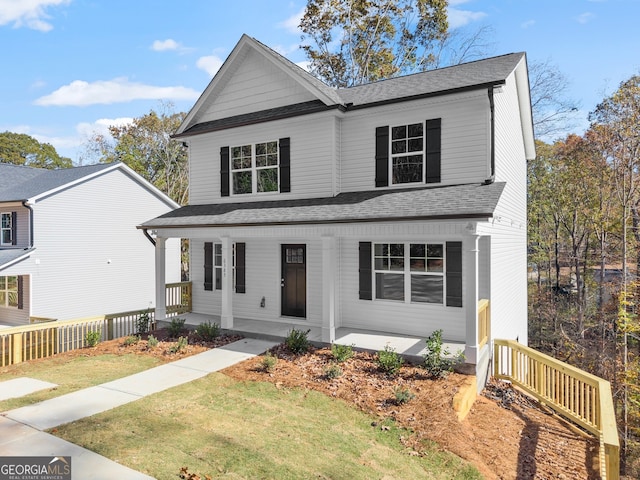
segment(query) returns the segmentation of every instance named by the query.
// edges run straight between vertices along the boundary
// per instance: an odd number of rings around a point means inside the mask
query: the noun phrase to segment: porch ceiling
[[[472,184],[437,187],[428,187],[343,193],[336,196],[323,198],[191,205],[180,208],[142,224],[139,228],[162,228],[279,225],[341,223],[417,220],[491,218],[505,185],[504,181],[490,184]]]

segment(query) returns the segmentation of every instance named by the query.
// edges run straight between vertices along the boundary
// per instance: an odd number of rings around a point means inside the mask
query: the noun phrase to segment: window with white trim
[[[232,195],[275,192],[279,192],[279,157],[278,140],[239,146],[231,146],[230,155]]]
[[[444,245],[440,243],[422,243],[404,242],[402,243],[375,243],[373,250],[374,263],[375,299],[392,300],[413,303],[427,303],[444,304],[445,272],[444,263],[445,252]]]
[[[13,217],[12,213],[0,213],[0,245],[11,245],[13,242]]]
[[[18,276],[2,276],[0,279],[0,307],[5,307],[18,308]]]
[[[389,162],[391,184],[415,183],[425,183],[424,154],[424,123],[415,123],[413,124],[391,127],[390,157],[392,162]]]

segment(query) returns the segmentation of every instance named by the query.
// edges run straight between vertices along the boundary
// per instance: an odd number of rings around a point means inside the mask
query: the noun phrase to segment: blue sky
[[[162,108],[161,102],[172,102],[176,111],[188,111],[244,32],[254,37],[297,63],[304,61],[297,24],[305,4],[305,0],[181,0],[0,0],[0,62],[3,66],[0,78],[0,131],[25,133],[54,146],[60,154],[79,162],[91,134]],[[569,81],[569,96],[578,103],[575,132],[583,133],[588,113],[623,81],[640,72],[640,0],[449,0],[449,18],[451,26],[473,29],[487,24],[493,31],[490,56],[526,50],[530,61],[549,61],[558,66]]]

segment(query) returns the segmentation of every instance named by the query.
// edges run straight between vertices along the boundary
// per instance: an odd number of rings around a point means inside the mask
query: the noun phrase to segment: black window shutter
[[[204,291],[212,291],[213,289],[213,242],[205,242],[204,245]]]
[[[18,286],[18,303],[17,308],[21,310],[24,308],[23,301],[23,276],[18,276],[17,280]]]
[[[245,243],[238,243],[238,241],[235,245],[235,283],[236,281],[235,290],[236,293],[246,293],[246,271],[245,267],[246,245]]]
[[[279,139],[279,154],[280,158],[279,160],[280,164],[279,168],[280,184],[280,192],[291,192],[290,177],[290,137]]]
[[[230,172],[229,151],[229,147],[228,146],[220,148],[220,164],[221,196],[229,196],[230,188]]]
[[[441,118],[426,120],[426,183],[439,183],[441,180]]]
[[[371,254],[372,250],[372,246],[371,242],[359,242],[359,298],[365,300],[372,300],[372,259]]]
[[[17,245],[17,212],[12,212],[11,223],[11,239],[12,245]]]
[[[446,305],[453,307],[462,307],[462,242],[446,242]]]
[[[389,168],[388,164],[389,160],[389,126],[376,127],[375,169],[376,167],[375,186],[378,187],[389,186],[389,181],[388,174]]]

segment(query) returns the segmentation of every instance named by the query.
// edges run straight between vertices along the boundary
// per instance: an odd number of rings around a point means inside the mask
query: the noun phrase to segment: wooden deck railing
[[[490,307],[489,300],[485,299],[480,299],[478,305],[478,350],[482,348],[487,342],[489,337],[490,321]]]
[[[600,440],[600,468],[602,480],[619,480],[619,441],[611,389],[609,382],[511,340],[494,340],[494,377],[508,380],[560,414],[588,431]]]
[[[138,329],[138,320],[142,314],[148,314],[152,326],[155,322],[155,309],[145,309],[63,321],[37,321],[28,325],[13,327],[0,330],[0,366],[4,366],[50,356],[72,350],[86,347],[86,336],[88,332],[100,331],[102,341],[123,337],[137,333]],[[191,311],[191,282],[181,282],[166,285],[167,297],[167,312],[174,315]]]

